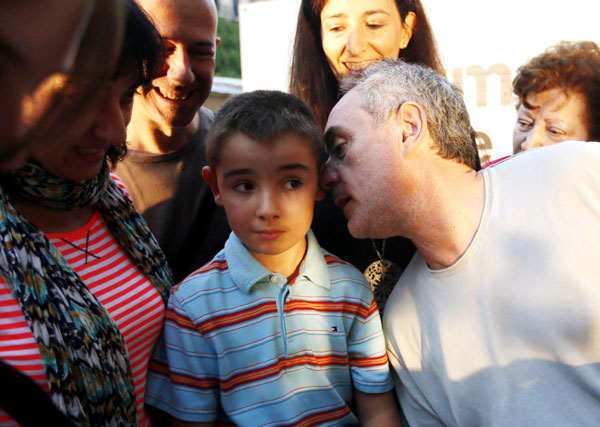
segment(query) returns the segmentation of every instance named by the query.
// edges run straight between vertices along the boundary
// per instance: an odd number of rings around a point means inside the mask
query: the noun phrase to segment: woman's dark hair
[[[149,83],[156,68],[162,60],[162,44],[161,37],[149,17],[134,0],[125,0],[125,32],[113,79],[134,73],[138,75],[140,85]]]
[[[588,140],[600,141],[600,50],[597,44],[591,41],[580,41],[576,42],[562,41],[550,47],[543,53],[533,58],[519,68],[513,81],[513,92],[518,98],[517,109],[521,104],[531,108],[526,99],[528,94],[541,92],[552,89],[559,89],[563,91],[581,94],[585,101]]]
[[[290,92],[304,100],[313,109],[320,126],[324,129],[329,113],[340,96],[338,82],[332,70],[322,47],[320,14],[328,0],[302,0],[298,18],[291,72],[290,87]],[[413,12],[416,17],[416,23],[411,40],[406,48],[400,51],[399,58],[407,62],[429,66],[440,74],[445,75],[431,28],[420,0],[394,0],[403,23],[408,12]]]
[[[133,75],[138,77],[137,85],[144,85],[150,83],[153,73],[162,61],[162,44],[161,37],[149,17],[134,0],[124,0],[125,12],[125,28],[123,42],[112,79]],[[124,157],[127,151],[126,144],[119,146],[111,146],[107,152],[108,161],[113,166]]]

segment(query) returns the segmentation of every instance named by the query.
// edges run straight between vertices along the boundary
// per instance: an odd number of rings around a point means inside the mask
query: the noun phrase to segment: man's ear
[[[217,181],[216,173],[208,166],[204,166],[202,169],[202,175],[204,179],[210,187],[216,204],[222,206],[223,204],[221,198],[219,189]]]
[[[398,129],[404,153],[410,151],[420,143],[423,138],[426,124],[425,112],[420,105],[412,102],[405,102],[397,110],[395,116],[395,123]]]

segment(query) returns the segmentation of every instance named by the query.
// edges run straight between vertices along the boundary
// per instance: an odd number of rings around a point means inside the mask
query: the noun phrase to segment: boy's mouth
[[[268,240],[272,240],[277,238],[282,235],[285,232],[281,230],[260,230],[255,232],[263,239]]]

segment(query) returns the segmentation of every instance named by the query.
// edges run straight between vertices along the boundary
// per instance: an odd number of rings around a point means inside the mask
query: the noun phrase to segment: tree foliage
[[[218,23],[218,29],[217,33],[221,40],[217,50],[216,65],[216,76],[241,78],[240,52],[239,35],[239,23],[236,21],[231,21],[219,16]]]

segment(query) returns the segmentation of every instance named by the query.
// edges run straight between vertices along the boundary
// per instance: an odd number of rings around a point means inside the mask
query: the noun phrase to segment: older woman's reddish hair
[[[565,92],[578,93],[584,98],[587,112],[585,120],[588,126],[588,140],[600,141],[600,50],[597,44],[591,41],[580,41],[576,42],[562,41],[550,47],[546,51],[530,60],[519,68],[513,82],[513,91],[519,99],[517,107],[522,104],[529,108],[526,98],[529,93],[538,93],[552,89],[560,89]]]

